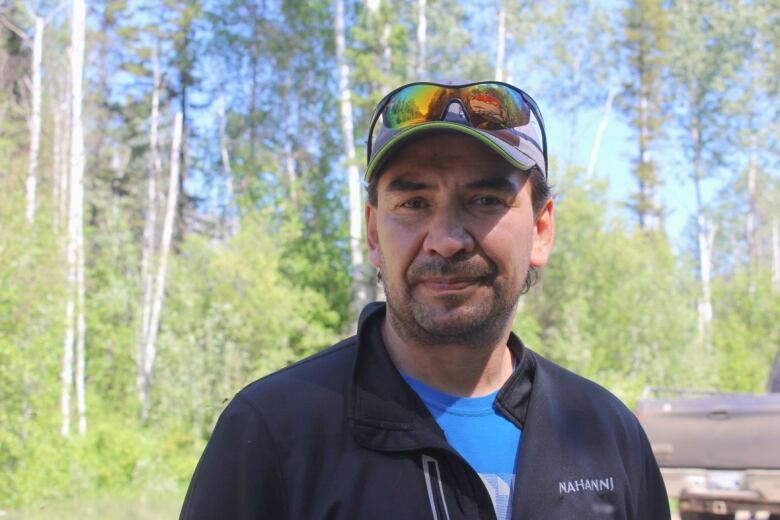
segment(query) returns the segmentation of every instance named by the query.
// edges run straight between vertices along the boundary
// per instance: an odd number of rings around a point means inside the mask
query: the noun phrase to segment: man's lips
[[[474,285],[480,284],[482,280],[479,278],[464,278],[460,277],[456,278],[434,277],[429,277],[417,281],[417,284],[427,289],[437,291],[457,291],[465,289]]]

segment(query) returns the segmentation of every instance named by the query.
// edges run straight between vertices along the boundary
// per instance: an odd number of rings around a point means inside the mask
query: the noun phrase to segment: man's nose
[[[423,246],[426,252],[448,258],[462,252],[471,253],[475,247],[474,239],[465,226],[464,220],[456,208],[441,208],[434,213],[430,220],[427,234]]]

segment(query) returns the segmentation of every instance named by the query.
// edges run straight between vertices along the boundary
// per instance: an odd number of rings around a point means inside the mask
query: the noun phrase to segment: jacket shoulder
[[[577,374],[551,361],[536,353],[532,353],[537,366],[535,376],[550,398],[556,402],[556,406],[561,406],[578,416],[590,422],[596,419],[604,423],[615,426],[620,425],[622,429],[634,433],[641,428],[638,421],[632,411],[617,397],[607,389],[595,382]]]
[[[288,396],[294,396],[299,399],[304,398],[307,391],[314,389],[321,391],[334,390],[345,387],[350,380],[357,347],[356,338],[353,336],[299,361],[263,377],[249,384],[238,392],[238,396],[251,403],[266,403],[280,397]]]
[[[269,433],[281,443],[289,442],[302,435],[309,435],[318,430],[340,429],[340,423],[349,391],[357,345],[355,338],[351,337],[291,365],[252,382],[237,393],[224,412],[255,415],[267,423]]]

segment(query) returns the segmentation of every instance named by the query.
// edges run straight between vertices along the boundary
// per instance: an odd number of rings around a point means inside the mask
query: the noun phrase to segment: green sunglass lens
[[[385,127],[398,129],[423,123],[439,116],[446,101],[447,90],[434,85],[412,85],[395,94],[383,112],[383,123]]]

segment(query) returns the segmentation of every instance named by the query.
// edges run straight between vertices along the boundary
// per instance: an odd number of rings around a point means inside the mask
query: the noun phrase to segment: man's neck
[[[511,375],[514,363],[513,356],[507,345],[510,331],[506,331],[499,342],[481,347],[452,344],[420,345],[404,340],[393,327],[390,319],[384,318],[381,327],[382,337],[392,361],[400,371],[436,389],[454,395],[470,397],[486,395],[499,389]]]

